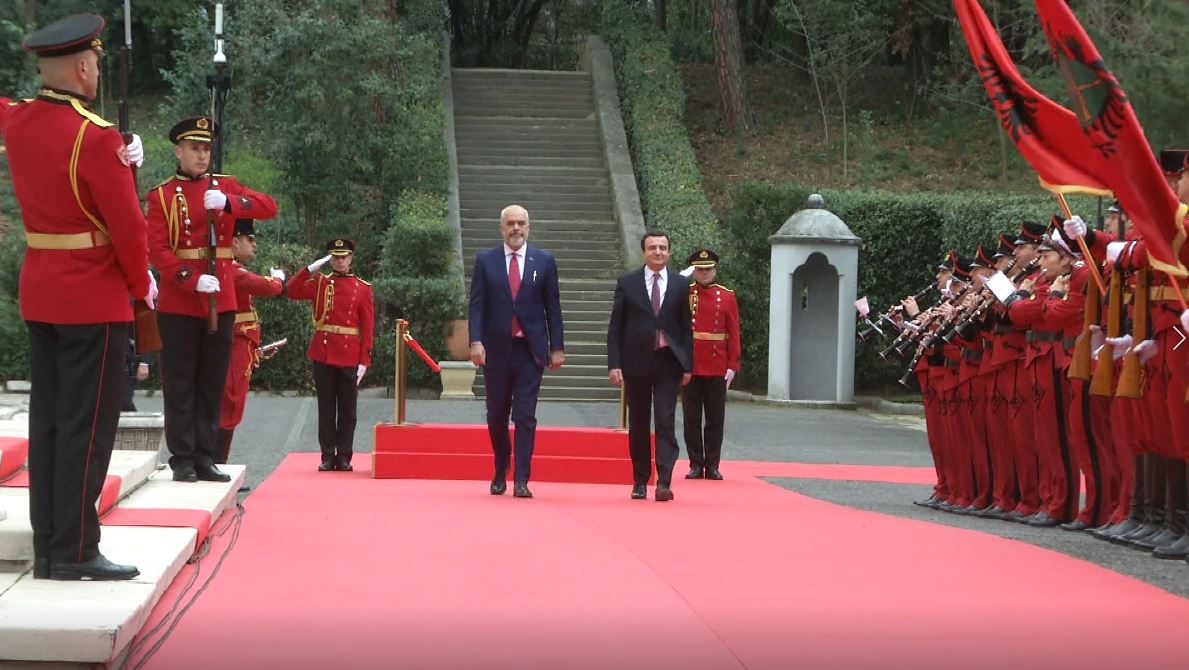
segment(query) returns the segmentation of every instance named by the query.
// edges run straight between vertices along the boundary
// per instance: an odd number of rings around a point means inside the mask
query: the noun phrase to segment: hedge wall
[[[970,256],[978,243],[992,243],[1000,232],[1016,231],[1022,219],[1045,221],[1057,211],[1054,198],[1042,192],[1032,195],[1009,195],[981,192],[939,194],[820,190],[828,210],[841,218],[862,241],[859,256],[858,295],[867,296],[873,311],[884,310],[891,302],[924,287],[935,275],[935,267],[947,251],[955,248]],[[729,245],[735,250],[723,260],[723,282],[735,289],[740,304],[744,353],[741,376],[741,387],[760,393],[766,392],[767,382],[770,245],[768,240],[792,214],[804,208],[811,189],[802,185],[747,182],[735,187],[733,209],[724,220]],[[904,370],[903,366],[882,361],[876,354],[885,345],[874,340],[856,343],[856,389],[867,391],[899,388],[895,383]],[[1073,197],[1069,203],[1089,221],[1098,204],[1092,199]]]
[[[667,35],[655,28],[647,11],[623,0],[607,0],[603,5],[601,32],[614,56],[617,86],[647,228],[664,230],[671,236],[674,261],[684,267],[684,259],[695,247],[701,245],[720,246],[722,233],[710,204],[701,187],[701,176],[684,121],[685,95],[680,75],[672,58]]]

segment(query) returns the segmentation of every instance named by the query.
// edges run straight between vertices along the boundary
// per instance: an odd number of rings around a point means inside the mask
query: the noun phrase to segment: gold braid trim
[[[105,225],[84,206],[79,193],[77,169],[78,169],[78,162],[85,133],[87,128],[91,122],[85,119],[79,129],[72,151],[69,167],[69,173],[71,186],[76,202],[81,210],[97,229],[106,235],[109,232]]]
[[[322,310],[320,316],[317,312],[317,308],[315,304],[314,324],[315,328],[321,327],[325,322],[330,313],[333,302],[334,294],[334,283],[328,280],[325,275],[318,274],[319,282],[325,284],[323,295]]]

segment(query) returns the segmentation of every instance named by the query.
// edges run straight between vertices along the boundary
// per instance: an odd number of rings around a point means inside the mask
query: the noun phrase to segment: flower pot
[[[442,388],[441,399],[474,399],[473,387],[476,375],[477,369],[468,359],[463,361],[444,361],[438,362],[441,368],[440,377]]]

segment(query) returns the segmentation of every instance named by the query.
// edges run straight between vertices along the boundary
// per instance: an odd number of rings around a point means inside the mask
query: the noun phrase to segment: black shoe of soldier
[[[336,464],[333,456],[323,456],[321,463],[318,467],[318,471],[323,472],[336,470]]]
[[[122,565],[113,563],[100,554],[91,560],[79,563],[51,563],[51,580],[72,581],[86,580],[101,581],[127,580],[137,577],[140,573],[136,567],[129,565]]]
[[[208,465],[196,466],[195,470],[198,481],[219,482],[225,483],[231,481],[231,476],[221,471],[214,464]]]
[[[173,469],[172,476],[173,481],[182,482],[197,482],[198,478],[196,470],[193,465],[180,465]]]

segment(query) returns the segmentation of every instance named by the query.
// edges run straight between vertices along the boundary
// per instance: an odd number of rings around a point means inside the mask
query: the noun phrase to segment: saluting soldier
[[[215,463],[222,464],[227,462],[235,429],[242,419],[252,372],[259,363],[258,348],[261,343],[260,323],[252,301],[255,296],[275,296],[283,293],[285,276],[281,269],[271,268],[270,277],[264,277],[249,271],[243,264],[255,257],[256,243],[253,219],[236,219],[231,247],[234,259],[232,264],[237,306],[233,327],[232,348],[220,413],[220,427],[215,453]]]
[[[692,317],[693,343],[693,366],[691,381],[682,391],[682,404],[685,444],[690,463],[687,479],[723,480],[719,469],[725,419],[726,392],[740,368],[741,350],[738,306],[733,291],[715,282],[719,257],[712,249],[702,248],[692,253],[688,259],[694,282],[690,285],[689,300]]]
[[[209,117],[199,116],[178,121],[168,133],[179,166],[174,176],[147,193],[151,261],[162,277],[158,322],[163,346],[160,358],[169,459],[174,481],[230,481],[230,477],[216,467],[215,451],[221,401],[227,376],[236,306],[232,261],[231,241],[235,218],[270,219],[277,215],[277,205],[272,197],[246,188],[230,175],[209,175],[212,137],[220,131]],[[216,274],[208,273],[208,211],[215,215]],[[218,315],[216,332],[208,332],[208,309],[213,295]]]
[[[328,255],[316,261],[293,276],[287,287],[288,298],[296,300],[311,300],[314,329],[307,353],[312,362],[318,402],[319,420],[318,437],[322,455],[319,471],[351,471],[358,387],[371,361],[373,347],[374,307],[371,285],[350,272],[355,245],[350,239],[338,238],[327,243]],[[333,273],[325,275],[318,271],[329,261]]]
[[[27,242],[19,280],[19,303],[30,341],[29,498],[35,578],[113,580],[130,579],[140,574],[134,566],[113,564],[99,552],[100,531],[96,506],[108,468],[122,401],[125,358],[134,297],[152,304],[157,290],[148,271],[145,224],[130,167],[143,159],[138,137],[127,147],[116,128],[88,108],[99,86],[103,18],[89,13],[64,18],[29,35],[23,46],[37,55],[43,86],[34,99],[14,103],[0,97],[0,128]]]

